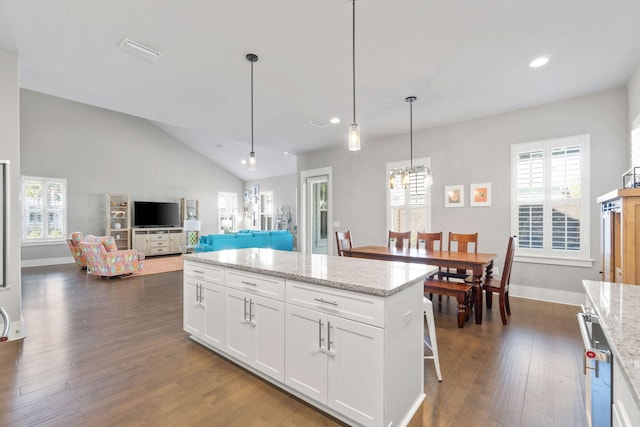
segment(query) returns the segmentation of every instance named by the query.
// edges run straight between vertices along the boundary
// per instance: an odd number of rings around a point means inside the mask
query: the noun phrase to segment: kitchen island
[[[320,409],[351,425],[380,426],[407,426],[424,399],[423,381],[423,279],[436,269],[425,265],[351,258],[252,248],[185,255],[184,282],[184,328],[194,340]]]
[[[640,426],[640,286],[606,282],[583,280],[583,285],[587,294],[587,305],[595,311],[610,346],[613,359],[613,426]]]

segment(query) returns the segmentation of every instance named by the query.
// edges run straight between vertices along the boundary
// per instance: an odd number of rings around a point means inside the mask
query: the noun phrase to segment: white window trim
[[[21,246],[25,247],[66,244],[66,242],[68,231],[68,190],[67,179],[61,178],[44,177],[23,175],[21,178],[21,192],[20,196],[21,208]],[[48,238],[32,240],[25,240],[25,234],[26,220],[24,217],[25,206],[24,205],[25,198],[24,189],[24,184],[25,180],[39,180],[45,183],[50,182],[60,182],[64,184],[65,192],[65,197],[63,211],[63,227],[62,236],[55,238]],[[47,208],[42,212],[45,216],[47,213]]]
[[[389,172],[389,170],[408,167],[412,164],[410,160],[403,160],[405,161],[387,162],[385,171],[384,180],[386,191],[386,220],[387,228],[389,228],[392,222],[392,212],[390,204]],[[426,213],[425,222],[425,232],[431,232],[431,226],[432,214],[431,209],[432,205],[431,200],[431,185],[425,189],[425,209]],[[413,165],[417,166],[421,165],[430,168],[430,157],[424,157],[422,158],[413,159]],[[385,233],[383,236],[385,243],[389,235]]]
[[[565,257],[562,251],[554,250],[548,247],[540,249],[526,249],[516,247],[514,261],[519,262],[584,267],[592,267],[594,261],[590,255],[590,229],[591,225],[590,216],[590,134],[572,136],[532,142],[512,144],[510,161],[511,173],[511,235],[518,235],[518,213],[517,186],[517,170],[516,165],[518,153],[542,148],[544,152],[545,166],[548,161],[550,151],[554,147],[570,145],[580,145],[588,160],[582,163],[581,174],[581,245],[583,249],[573,256],[569,256],[569,251]],[[550,179],[549,171],[545,169],[545,183]],[[549,203],[545,198],[544,200],[545,205]]]

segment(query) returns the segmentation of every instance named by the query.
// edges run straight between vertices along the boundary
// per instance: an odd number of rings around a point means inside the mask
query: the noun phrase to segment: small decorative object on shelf
[[[106,193],[105,198],[106,216],[105,235],[109,235],[115,238],[118,250],[131,248],[130,239],[130,203],[129,196],[125,194],[116,194]]]
[[[623,176],[623,188],[636,188],[640,187],[640,167],[633,167],[627,171]]]

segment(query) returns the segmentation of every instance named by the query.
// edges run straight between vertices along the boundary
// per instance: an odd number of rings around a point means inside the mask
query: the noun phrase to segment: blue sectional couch
[[[232,234],[213,234],[200,237],[199,242],[198,252],[205,252],[222,250],[227,249],[255,248],[268,248],[293,251],[293,235],[287,230],[262,231],[242,230]]]

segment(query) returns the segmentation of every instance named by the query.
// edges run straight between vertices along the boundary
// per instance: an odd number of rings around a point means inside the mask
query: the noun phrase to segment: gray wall
[[[640,118],[640,66],[638,66],[635,71],[632,75],[628,83],[628,106],[629,130],[631,130],[633,125],[634,120]],[[629,164],[629,168],[634,165]]]
[[[242,181],[143,119],[27,90],[20,90],[21,174],[26,175],[66,178],[68,186],[68,231],[81,231],[86,234],[103,234],[105,226],[104,193],[121,193],[130,195],[132,201],[137,200],[167,202],[177,202],[183,197],[199,199],[203,234],[216,233],[218,221],[217,199],[219,191],[242,193],[244,185]],[[26,246],[22,248],[22,258],[26,265],[34,264],[35,260],[68,258],[70,255],[66,244],[54,245]]]
[[[13,339],[24,336],[22,325],[21,296],[20,245],[20,234],[21,214],[19,201],[20,177],[20,147],[19,98],[18,55],[0,50],[0,160],[8,160],[10,164],[10,216],[9,235],[7,240],[8,262],[5,266],[7,275],[7,288],[0,289],[0,305],[6,309],[12,323],[9,337]]]
[[[514,265],[511,283],[530,288],[542,299],[555,298],[567,291],[574,298],[583,292],[580,280],[584,278],[597,279],[600,268],[599,210],[595,200],[599,195],[621,186],[621,175],[627,167],[627,97],[625,88],[464,122],[414,132],[414,158],[430,157],[434,179],[431,190],[432,204],[432,231],[480,232],[479,251],[498,253],[497,266],[502,265],[510,228],[510,144],[588,133],[591,135],[591,256],[595,261],[592,268],[569,267],[522,263]],[[347,151],[346,142],[337,148],[298,155],[298,171],[333,166],[334,190],[333,220],[341,223],[341,229],[353,231],[354,245],[386,244],[386,179],[385,166],[387,162],[408,159],[409,135],[404,134],[397,137],[375,141],[363,141],[363,150],[353,153]],[[493,191],[491,207],[469,207],[469,184],[491,182]],[[465,184],[465,208],[444,208],[444,185]],[[413,115],[421,114],[417,105]]]

